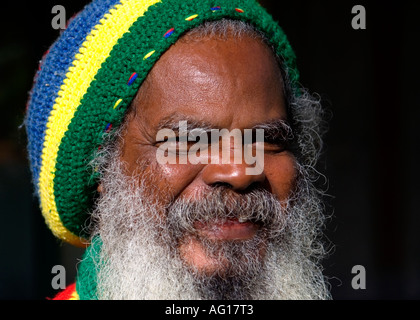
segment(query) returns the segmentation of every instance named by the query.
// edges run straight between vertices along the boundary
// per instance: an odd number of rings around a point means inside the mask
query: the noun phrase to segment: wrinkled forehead
[[[199,38],[195,34],[193,39],[187,35],[170,48],[154,66],[139,91],[132,106],[136,113],[141,115],[144,120],[156,125],[160,119],[181,114],[195,117],[197,121],[214,122],[215,127],[231,128],[243,128],[251,126],[256,123],[279,118],[286,119],[286,112],[282,77],[280,67],[272,50],[259,38],[245,34],[240,36],[229,34],[222,37],[209,35],[204,35]]]

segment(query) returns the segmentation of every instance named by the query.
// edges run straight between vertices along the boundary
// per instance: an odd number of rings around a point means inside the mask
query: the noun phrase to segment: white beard
[[[91,217],[95,228],[91,236],[101,236],[102,248],[99,254],[97,282],[97,298],[102,299],[156,300],[165,299],[175,300],[220,299],[324,299],[330,298],[320,266],[320,261],[324,253],[322,245],[318,239],[323,221],[322,209],[318,197],[309,194],[308,188],[299,188],[299,182],[293,197],[282,207],[280,203],[268,202],[278,210],[272,216],[281,218],[273,222],[274,226],[262,236],[248,245],[244,243],[228,244],[222,248],[212,249],[216,256],[219,250],[225,250],[222,255],[236,256],[230,260],[232,267],[229,272],[230,276],[223,276],[224,271],[209,277],[186,265],[179,253],[179,246],[176,239],[184,229],[174,232],[170,229],[188,223],[188,218],[175,227],[177,219],[188,209],[194,216],[194,208],[188,208],[190,199],[165,205],[153,199],[159,198],[150,190],[150,177],[143,177],[129,178],[124,175],[118,157],[114,157],[102,176],[103,192]],[[262,259],[259,255],[245,263],[243,257],[248,257],[262,243],[266,244],[266,253]],[[222,199],[218,203],[220,212],[225,211]],[[197,196],[195,200],[198,204],[203,197]],[[256,207],[264,205],[257,202]],[[204,208],[212,204],[205,203]],[[170,219],[167,212],[172,212]]]

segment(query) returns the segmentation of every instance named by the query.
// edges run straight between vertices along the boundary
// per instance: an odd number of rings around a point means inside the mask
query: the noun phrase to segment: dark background
[[[328,213],[333,215],[328,224],[326,235],[335,248],[324,262],[326,276],[330,277],[331,291],[334,299],[420,299],[420,219],[418,206],[420,189],[420,163],[418,122],[420,102],[418,74],[420,70],[419,30],[420,2],[348,1],[287,1],[261,0],[262,4],[273,14],[285,31],[297,55],[302,84],[313,92],[319,93],[326,107],[332,114],[323,160],[319,168],[329,179]],[[44,299],[57,293],[51,287],[51,268],[59,263],[67,269],[67,284],[74,281],[77,263],[83,252],[55,239],[45,225],[34,196],[25,148],[26,140],[24,129],[18,129],[23,121],[27,96],[41,57],[60,33],[51,27],[51,8],[58,3],[65,6],[68,18],[83,8],[87,1],[15,1],[2,4],[0,24],[0,165],[0,203],[1,221],[0,244],[0,299]],[[367,30],[353,30],[351,26],[353,5],[364,5],[367,13]],[[351,288],[352,268],[355,264],[366,267],[366,290],[355,290]]]

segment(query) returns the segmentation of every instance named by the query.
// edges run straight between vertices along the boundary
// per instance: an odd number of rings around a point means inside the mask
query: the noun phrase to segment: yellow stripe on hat
[[[109,11],[92,30],[79,50],[79,53],[75,55],[75,59],[64,80],[48,120],[42,156],[42,163],[39,181],[40,196],[42,213],[49,227],[56,236],[74,245],[84,246],[84,241],[66,229],[60,219],[55,202],[54,191],[54,182],[57,156],[60,144],[76,111],[95,76],[117,42],[128,30],[133,23],[146,12],[150,6],[161,1],[159,0],[122,0],[114,8]]]

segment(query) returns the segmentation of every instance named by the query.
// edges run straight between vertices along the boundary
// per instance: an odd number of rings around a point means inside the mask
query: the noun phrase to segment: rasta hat
[[[35,188],[40,200],[41,210],[48,226],[57,237],[74,245],[83,246],[89,236],[84,230],[94,198],[96,187],[100,177],[88,165],[103,142],[104,136],[121,124],[125,113],[145,78],[160,56],[186,32],[208,21],[225,19],[240,20],[251,24],[265,34],[282,60],[283,66],[293,86],[297,86],[299,76],[295,63],[295,55],[283,31],[268,13],[254,0],[94,0],[70,22],[67,28],[49,50],[41,62],[29,99],[26,120],[29,159]]]

